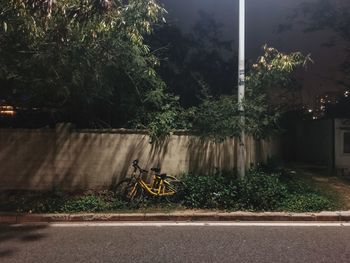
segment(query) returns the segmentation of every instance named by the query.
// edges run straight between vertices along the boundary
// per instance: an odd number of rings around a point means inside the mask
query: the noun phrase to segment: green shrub
[[[320,194],[314,193],[303,193],[305,194],[301,194],[289,195],[281,204],[281,205],[280,209],[285,211],[296,212],[315,212],[331,210],[334,208],[334,202],[329,198]]]
[[[110,209],[113,210],[129,209],[130,207],[129,203],[125,201],[117,199],[114,199],[110,204]]]
[[[283,182],[286,186],[289,193],[297,195],[297,194],[312,193],[316,193],[320,191],[313,185],[301,178],[295,178],[295,176],[293,176],[287,175],[283,177]]]
[[[252,170],[247,177],[247,179],[242,181],[237,178],[234,174],[219,174],[208,176],[188,175],[183,178],[187,188],[185,198],[185,205],[194,208],[214,208],[235,210],[239,209],[248,210],[271,210],[276,208],[280,202],[287,194],[287,190],[285,186],[279,179],[279,175],[274,174],[270,175],[257,170]]]
[[[285,185],[281,182],[279,174],[267,174],[261,171],[257,170],[251,170],[245,180],[239,182],[238,188],[239,190],[239,198],[238,203],[240,204],[240,208],[246,210],[275,210],[278,206],[281,201],[286,197],[287,193],[287,189]]]
[[[11,193],[3,193],[0,197],[0,211],[18,212],[45,213],[72,212],[97,212],[129,209],[129,206],[127,202],[116,199],[113,193],[107,190],[98,192],[92,191],[88,191],[84,193],[77,194],[65,193],[60,193],[59,195],[55,192],[18,191]]]
[[[191,208],[214,209],[240,210],[259,211],[275,211],[279,210],[300,212],[330,210],[335,208],[335,201],[306,180],[290,175],[288,176],[286,172],[274,173],[269,173],[264,169],[259,168],[250,170],[245,180],[239,180],[235,174],[220,174],[204,176],[194,175],[186,175],[183,179],[186,186],[185,205]]]
[[[30,212],[34,213],[53,212],[59,212],[62,205],[65,201],[65,197],[58,197],[54,194],[50,192],[23,191],[14,191],[10,193],[5,193],[0,200],[0,211],[7,211],[12,212],[14,211],[24,213]]]
[[[235,205],[236,196],[237,192],[237,185],[232,175],[231,174],[232,178],[224,174],[218,174],[209,176],[191,175],[191,174],[183,177],[183,181],[186,186],[184,198],[184,202],[186,206],[193,208],[226,208],[231,207]]]
[[[337,197],[316,187],[310,180],[280,169],[271,169],[266,166],[260,166],[249,171],[245,180],[240,180],[234,172],[226,173],[222,172],[211,175],[185,175],[182,179],[185,185],[182,205],[188,208],[263,211],[315,212],[317,211],[337,209],[339,205]],[[38,192],[32,191],[6,192],[0,193],[0,211],[8,211],[41,213],[54,212],[97,212],[127,210],[131,208],[128,203],[117,199],[112,191],[89,191],[77,194],[54,192]],[[169,205],[165,199],[149,197],[145,199],[140,208],[175,209],[174,204]]]
[[[93,195],[86,195],[88,196],[84,196],[77,198],[72,199],[67,201],[62,207],[62,212],[99,212],[111,210],[112,207],[110,203],[108,203],[101,198]]]
[[[51,213],[60,212],[65,202],[65,199],[61,199],[56,197],[47,197],[49,198],[38,199],[30,204],[30,211],[32,211],[34,213],[46,213],[50,212]]]

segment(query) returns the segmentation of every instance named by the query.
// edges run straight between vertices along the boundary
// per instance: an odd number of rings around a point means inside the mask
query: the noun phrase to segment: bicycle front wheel
[[[114,191],[116,196],[119,200],[127,202],[133,206],[134,207],[138,205],[143,199],[143,190],[136,181],[130,178],[120,181],[116,186]]]
[[[183,182],[172,176],[168,176],[164,181],[166,192],[174,192],[174,194],[166,197],[166,200],[170,203],[179,204],[183,203],[184,199],[185,191],[185,185]]]

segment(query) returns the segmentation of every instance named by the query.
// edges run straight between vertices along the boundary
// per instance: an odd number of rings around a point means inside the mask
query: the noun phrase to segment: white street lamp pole
[[[243,129],[245,121],[243,101],[245,94],[245,0],[239,0],[239,61],[238,66],[239,64],[238,75],[238,97],[239,109],[241,116],[241,124]],[[240,139],[238,147],[238,152],[237,163],[239,175],[242,178],[244,178],[246,173],[246,155],[245,136],[245,132],[242,130]]]

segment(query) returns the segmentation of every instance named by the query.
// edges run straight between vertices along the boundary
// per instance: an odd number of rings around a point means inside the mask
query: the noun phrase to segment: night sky
[[[305,26],[303,23],[304,17],[299,17],[292,21],[292,26],[281,32],[281,25],[290,24],[291,22],[290,18],[295,12],[302,2],[313,2],[315,0],[246,0],[246,15],[247,23],[246,27],[247,35],[246,39],[247,51],[246,56],[249,61],[254,61],[259,54],[262,45],[266,43],[271,46],[278,48],[281,51],[289,52],[294,51],[302,51],[305,55],[310,53],[315,63],[309,66],[307,71],[301,78],[303,89],[303,99],[304,104],[313,105],[316,96],[329,91],[344,89],[344,87],[337,84],[337,80],[342,79],[342,75],[339,71],[340,66],[344,60],[348,43],[331,30],[324,30],[304,33]],[[233,40],[234,49],[237,49],[238,29],[238,0],[162,0],[168,12],[168,18],[169,22],[177,25],[185,32],[190,32],[199,18],[199,11],[203,11],[213,16],[216,21],[223,24],[222,31],[222,39]],[[345,8],[350,8],[350,0],[331,0],[332,4],[337,5],[341,5]],[[336,44],[330,48],[324,45],[331,40]]]

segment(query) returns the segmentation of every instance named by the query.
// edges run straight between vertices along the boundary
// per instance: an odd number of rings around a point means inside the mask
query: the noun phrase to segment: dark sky
[[[247,59],[251,60],[255,60],[259,54],[261,46],[266,43],[283,51],[289,52],[294,51],[301,51],[305,54],[311,53],[313,59],[315,63],[308,68],[307,72],[303,74],[303,95],[304,103],[312,106],[315,96],[325,92],[343,89],[336,81],[343,77],[339,71],[339,67],[344,60],[347,43],[343,40],[334,32],[330,30],[325,30],[304,33],[303,16],[293,21],[293,28],[282,33],[278,32],[279,26],[290,22],[289,18],[303,2],[311,2],[315,0],[246,0],[246,15],[247,23],[246,27],[247,37]],[[190,32],[199,17],[199,10],[204,11],[212,15],[218,22],[223,24],[222,33],[224,39],[233,40],[233,43],[237,43],[238,27],[238,0],[162,0],[169,14],[169,20],[177,25],[185,32]],[[331,0],[332,4],[337,5],[344,5],[350,9],[349,0]],[[336,41],[336,45],[332,47],[325,47],[323,44],[329,42],[330,38]]]

